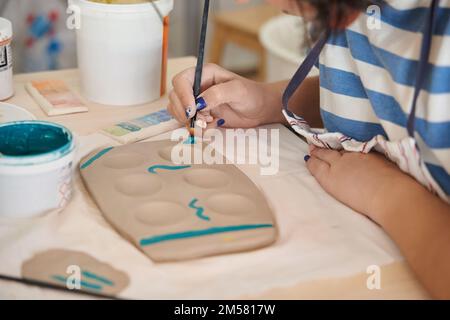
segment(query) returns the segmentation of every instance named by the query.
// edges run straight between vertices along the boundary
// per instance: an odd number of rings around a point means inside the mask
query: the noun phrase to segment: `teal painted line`
[[[230,232],[266,228],[271,228],[275,227],[271,224],[253,224],[249,225],[238,225],[234,226],[214,227],[198,230],[194,230],[176,233],[167,234],[154,236],[153,237],[145,238],[140,240],[140,245],[143,246],[153,245],[154,244],[167,241],[198,237],[211,235]]]
[[[57,275],[54,275],[50,277],[52,278],[52,279],[62,283],[65,284],[66,284],[67,279],[65,277]]]
[[[168,170],[172,171],[185,169],[191,167],[190,165],[180,166],[159,165],[158,165],[155,165],[148,168],[148,172],[155,174],[156,174],[156,170],[160,169],[164,170]]]
[[[82,271],[82,275],[87,278],[97,281],[109,286],[114,286],[114,283],[108,279],[104,277],[100,276],[97,275],[88,271]]]
[[[195,198],[189,203],[189,207],[196,210],[196,215],[201,219],[208,221],[210,220],[210,217],[204,215],[204,209],[205,208],[196,206],[196,202],[199,200]]]
[[[83,287],[87,289],[97,290],[101,291],[102,290],[102,286],[84,281],[80,281],[81,288],[82,287]],[[55,275],[51,277],[51,278],[64,284],[65,286],[67,283],[67,279],[64,277],[59,275]]]
[[[80,168],[83,169],[87,168],[88,167],[94,162],[107,153],[113,149],[113,147],[109,147],[109,148],[104,149],[99,152],[84,163],[82,164]]]

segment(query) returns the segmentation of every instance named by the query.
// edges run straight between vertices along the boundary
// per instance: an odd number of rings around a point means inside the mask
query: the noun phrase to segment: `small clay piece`
[[[170,141],[155,141],[97,150],[81,161],[80,168],[81,175],[88,189],[106,218],[122,235],[133,243],[154,261],[174,261],[227,253],[246,251],[263,247],[273,243],[276,239],[277,229],[272,212],[265,198],[249,178],[232,164],[188,164],[171,161],[172,150],[177,143]],[[191,160],[195,160],[195,152],[203,152],[207,146],[197,143],[193,145],[183,145],[173,154],[182,154],[190,148]]]
[[[79,284],[80,290],[89,291],[113,296],[118,294],[129,285],[129,278],[125,273],[116,269],[105,263],[101,262],[87,254],[81,252],[61,249],[53,249],[48,251],[42,252],[37,254],[22,264],[22,277],[28,279],[36,280],[66,287],[69,289],[79,289],[74,286]]]

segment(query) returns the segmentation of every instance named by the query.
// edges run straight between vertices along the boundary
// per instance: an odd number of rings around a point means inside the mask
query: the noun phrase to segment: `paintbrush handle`
[[[210,0],[205,0],[202,21],[198,53],[196,69],[195,74],[194,87],[193,89],[195,99],[200,95],[202,75],[204,59],[205,48],[207,29],[209,14]]]
[[[124,299],[113,296],[99,293],[91,292],[80,290],[71,290],[63,286],[57,285],[50,283],[31,279],[21,278],[5,275],[0,274],[0,280],[2,280],[19,283],[26,285],[29,285],[42,288],[60,291],[73,294],[90,296],[97,298],[117,300],[122,300]]]

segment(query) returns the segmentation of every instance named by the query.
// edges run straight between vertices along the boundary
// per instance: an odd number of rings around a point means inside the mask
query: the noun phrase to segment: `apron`
[[[362,142],[358,141],[339,132],[329,132],[319,129],[312,129],[302,117],[296,115],[288,109],[289,100],[307,76],[314,65],[318,62],[319,56],[329,37],[330,31],[324,33],[299,68],[288,85],[283,95],[283,114],[293,129],[307,140],[307,142],[318,147],[353,152],[368,153],[373,150],[385,154],[386,157],[397,164],[402,171],[407,173],[413,177],[431,192],[437,195],[445,201],[450,203],[450,198],[442,189],[429,172],[422,158],[414,136],[415,132],[416,107],[419,94],[422,88],[426,73],[427,65],[431,49],[432,37],[436,22],[435,18],[439,2],[439,0],[433,0],[428,15],[422,43],[417,77],[415,83],[415,88],[413,100],[407,123],[408,137],[395,141],[390,141],[381,135],[374,136],[370,141]]]

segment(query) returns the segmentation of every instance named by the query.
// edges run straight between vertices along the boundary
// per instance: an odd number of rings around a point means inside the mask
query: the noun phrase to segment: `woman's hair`
[[[300,7],[305,3],[307,3],[316,8],[317,12],[316,21],[314,21],[315,26],[322,30],[327,29],[331,27],[331,21],[334,21],[334,25],[338,26],[349,17],[349,15],[355,11],[365,11],[368,6],[377,2],[377,0],[297,0]]]

